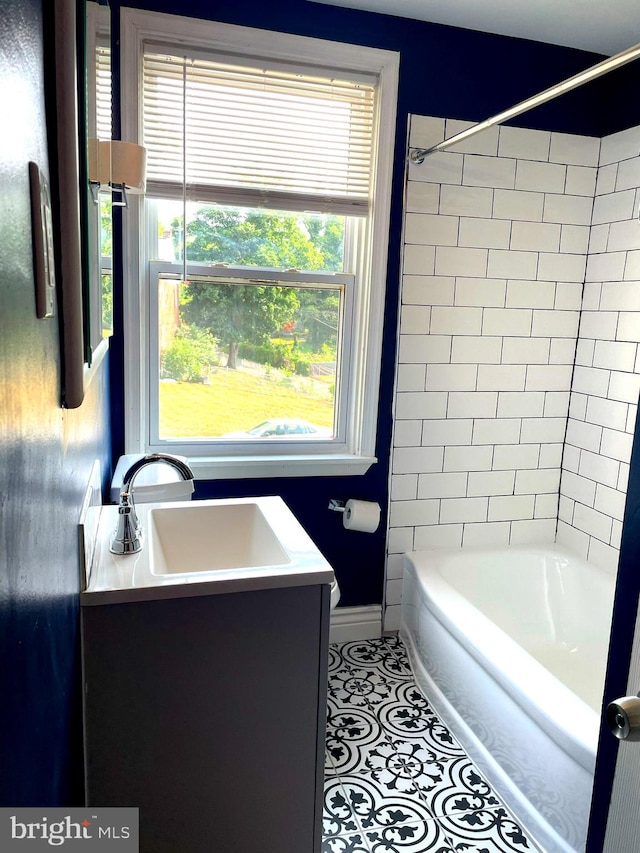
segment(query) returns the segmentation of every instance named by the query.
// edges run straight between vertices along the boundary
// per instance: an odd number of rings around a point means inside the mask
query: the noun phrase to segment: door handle
[[[606,721],[613,735],[620,740],[633,741],[640,741],[640,695],[636,696],[626,696],[613,701],[606,708]]]

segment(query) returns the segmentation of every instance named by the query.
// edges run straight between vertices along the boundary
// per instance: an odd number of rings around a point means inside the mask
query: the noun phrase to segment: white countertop
[[[136,508],[143,532],[142,550],[135,554],[121,556],[112,554],[109,549],[111,536],[116,527],[118,516],[118,506],[101,507],[96,540],[86,590],[81,593],[81,606],[98,605],[138,601],[188,597],[306,585],[331,584],[334,580],[333,570],[280,497],[259,497],[192,502],[191,506],[199,507],[247,503],[257,504],[290,561],[281,565],[166,574],[154,574],[148,532],[150,528],[149,513],[154,509],[185,508],[185,502],[140,504]]]

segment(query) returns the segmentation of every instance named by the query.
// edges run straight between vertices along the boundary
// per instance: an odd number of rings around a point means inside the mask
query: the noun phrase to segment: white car
[[[267,420],[248,430],[231,432],[224,435],[223,438],[259,438],[282,437],[307,437],[328,438],[332,437],[332,429],[321,427],[301,419],[289,418],[276,418]]]

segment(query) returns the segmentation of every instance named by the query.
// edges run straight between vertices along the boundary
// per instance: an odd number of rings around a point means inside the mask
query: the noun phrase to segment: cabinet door
[[[222,595],[89,607],[83,608],[83,636],[85,683],[86,765],[89,805],[127,805],[140,807],[141,851],[196,853],[265,853],[297,853],[320,850],[329,604],[329,588],[325,585]]]

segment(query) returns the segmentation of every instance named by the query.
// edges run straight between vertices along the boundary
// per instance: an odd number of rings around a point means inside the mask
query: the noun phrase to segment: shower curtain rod
[[[426,156],[437,151],[442,151],[492,126],[502,123],[546,102],[605,74],[632,61],[640,56],[640,43],[639,43],[543,91],[488,119],[478,123],[427,149],[412,148],[409,155],[411,162],[421,164]]]

